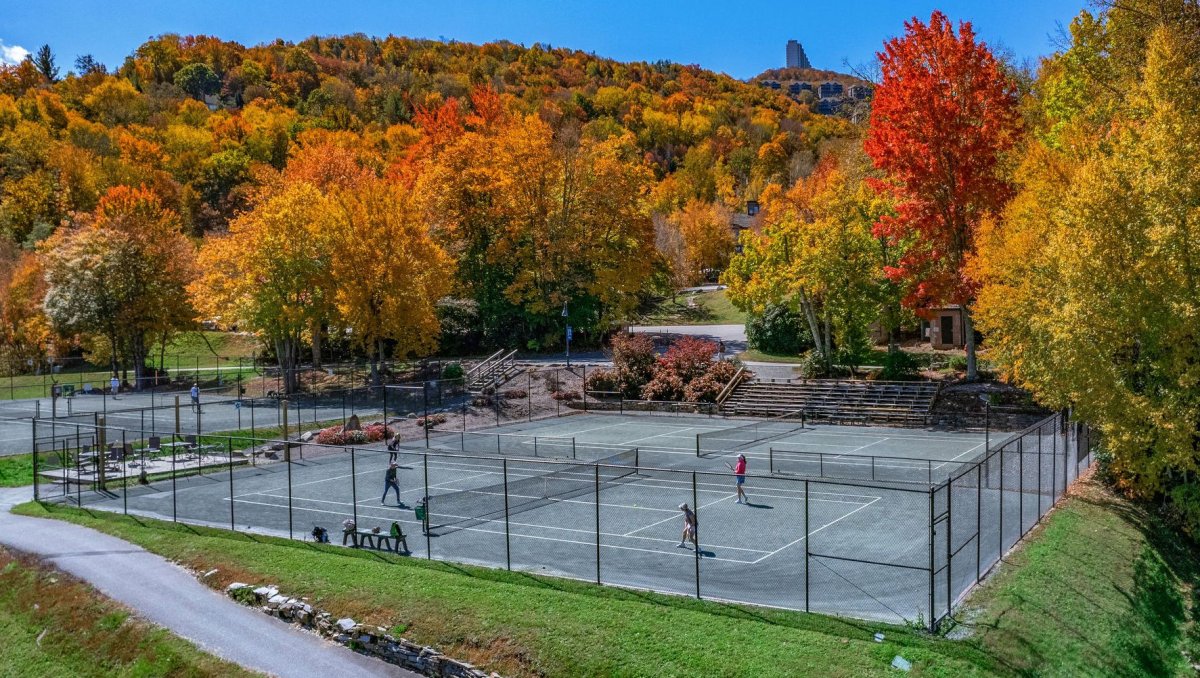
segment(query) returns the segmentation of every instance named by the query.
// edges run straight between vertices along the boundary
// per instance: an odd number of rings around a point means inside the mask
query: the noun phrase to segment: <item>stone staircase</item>
[[[729,415],[773,416],[803,410],[807,417],[849,423],[890,423],[921,424],[926,422],[940,389],[940,384],[929,382],[853,381],[841,380],[805,380],[801,381],[751,381],[742,383],[733,390],[722,405],[722,412]]]

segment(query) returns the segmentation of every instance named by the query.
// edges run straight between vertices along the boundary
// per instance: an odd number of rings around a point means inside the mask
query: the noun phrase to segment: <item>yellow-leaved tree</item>
[[[984,227],[970,272],[982,284],[978,305],[979,323],[1000,366],[1045,404],[1074,408],[1077,415],[1102,430],[1114,475],[1123,486],[1146,497],[1169,492],[1196,528],[1200,528],[1200,488],[1194,476],[1200,457],[1200,41],[1196,40],[1200,6],[1185,0],[1163,2],[1135,1],[1093,16],[1084,12],[1072,25],[1073,46],[1044,64],[1037,89],[1037,139],[1031,142],[1016,173],[1021,191],[999,220]]]
[[[323,311],[322,305],[313,301],[327,288],[330,253],[319,225],[324,197],[309,183],[295,183],[282,188],[233,221],[227,235],[208,238],[197,257],[201,275],[188,287],[193,303],[202,318],[215,320],[223,326],[253,331],[274,347],[287,393],[298,388],[297,366],[303,333]]]
[[[436,306],[438,300],[448,294],[452,285],[453,265],[451,258],[432,238],[421,205],[412,192],[394,183],[375,180],[362,182],[353,188],[335,190],[325,201],[318,224],[334,255],[329,260],[329,277],[332,282],[332,297],[339,324],[347,329],[351,337],[371,358],[373,383],[380,383],[378,366],[389,344],[394,358],[426,354],[436,349],[439,327]]]

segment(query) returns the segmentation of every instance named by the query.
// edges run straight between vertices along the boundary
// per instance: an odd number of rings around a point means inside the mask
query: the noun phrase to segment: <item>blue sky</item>
[[[277,3],[260,0],[161,1],[139,0],[45,0],[39,3],[9,1],[0,16],[0,60],[17,58],[45,43],[51,45],[65,71],[79,54],[90,53],[112,68],[148,37],[163,33],[208,34],[250,45],[281,38],[295,42],[308,36],[361,32],[369,34],[453,39],[475,43],[504,39],[526,44],[541,42],[584,50],[624,61],[663,59],[708,67],[743,79],[784,63],[784,43],[792,37],[801,41],[814,67],[842,70],[844,60],[856,65],[869,62],[884,40],[901,32],[903,20],[916,15],[926,20],[933,8],[940,8],[954,20],[970,20],[986,42],[1005,46],[1019,58],[1036,58],[1054,51],[1054,37],[1085,5],[1087,0],[1042,0],[909,2],[878,0],[769,2],[765,0],[666,2],[612,0],[605,2],[526,0],[421,3],[402,0],[297,0]]]

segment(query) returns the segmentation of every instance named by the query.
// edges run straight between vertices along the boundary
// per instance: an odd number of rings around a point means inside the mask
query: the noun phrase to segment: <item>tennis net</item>
[[[638,472],[638,448],[632,448],[594,462],[574,464],[555,464],[551,472],[538,475],[531,475],[547,468],[510,463],[503,482],[431,496],[426,499],[426,528],[430,534],[439,536],[504,518],[509,516],[598,491],[597,482],[605,484],[631,480]]]
[[[696,453],[698,457],[707,457],[745,449],[753,445],[783,437],[805,429],[805,417],[803,411],[794,411],[768,419],[756,421],[738,427],[696,434]]]
[[[561,437],[539,436],[515,433],[488,433],[464,431],[430,431],[428,447],[433,449],[468,452],[473,454],[559,459],[577,459],[575,438],[570,437]]]

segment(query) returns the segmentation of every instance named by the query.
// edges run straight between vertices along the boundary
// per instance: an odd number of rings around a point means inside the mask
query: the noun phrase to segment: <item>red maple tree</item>
[[[968,310],[964,329],[968,352],[968,378],[975,377],[974,342],[968,312],[977,287],[963,274],[963,264],[974,250],[974,231],[983,217],[1003,207],[1013,189],[1000,171],[1001,159],[1020,137],[1017,87],[985,44],[977,41],[971,23],[959,23],[958,32],[944,14],[935,10],[927,25],[914,18],[905,23],[905,35],[885,42],[884,51],[878,54],[883,77],[875,92],[865,150],[886,178],[875,183],[878,189],[892,193],[896,200],[896,215],[882,218],[875,226],[876,236],[908,245],[905,255],[886,273],[894,279],[912,283],[905,304],[917,310],[948,303],[960,304]]]

